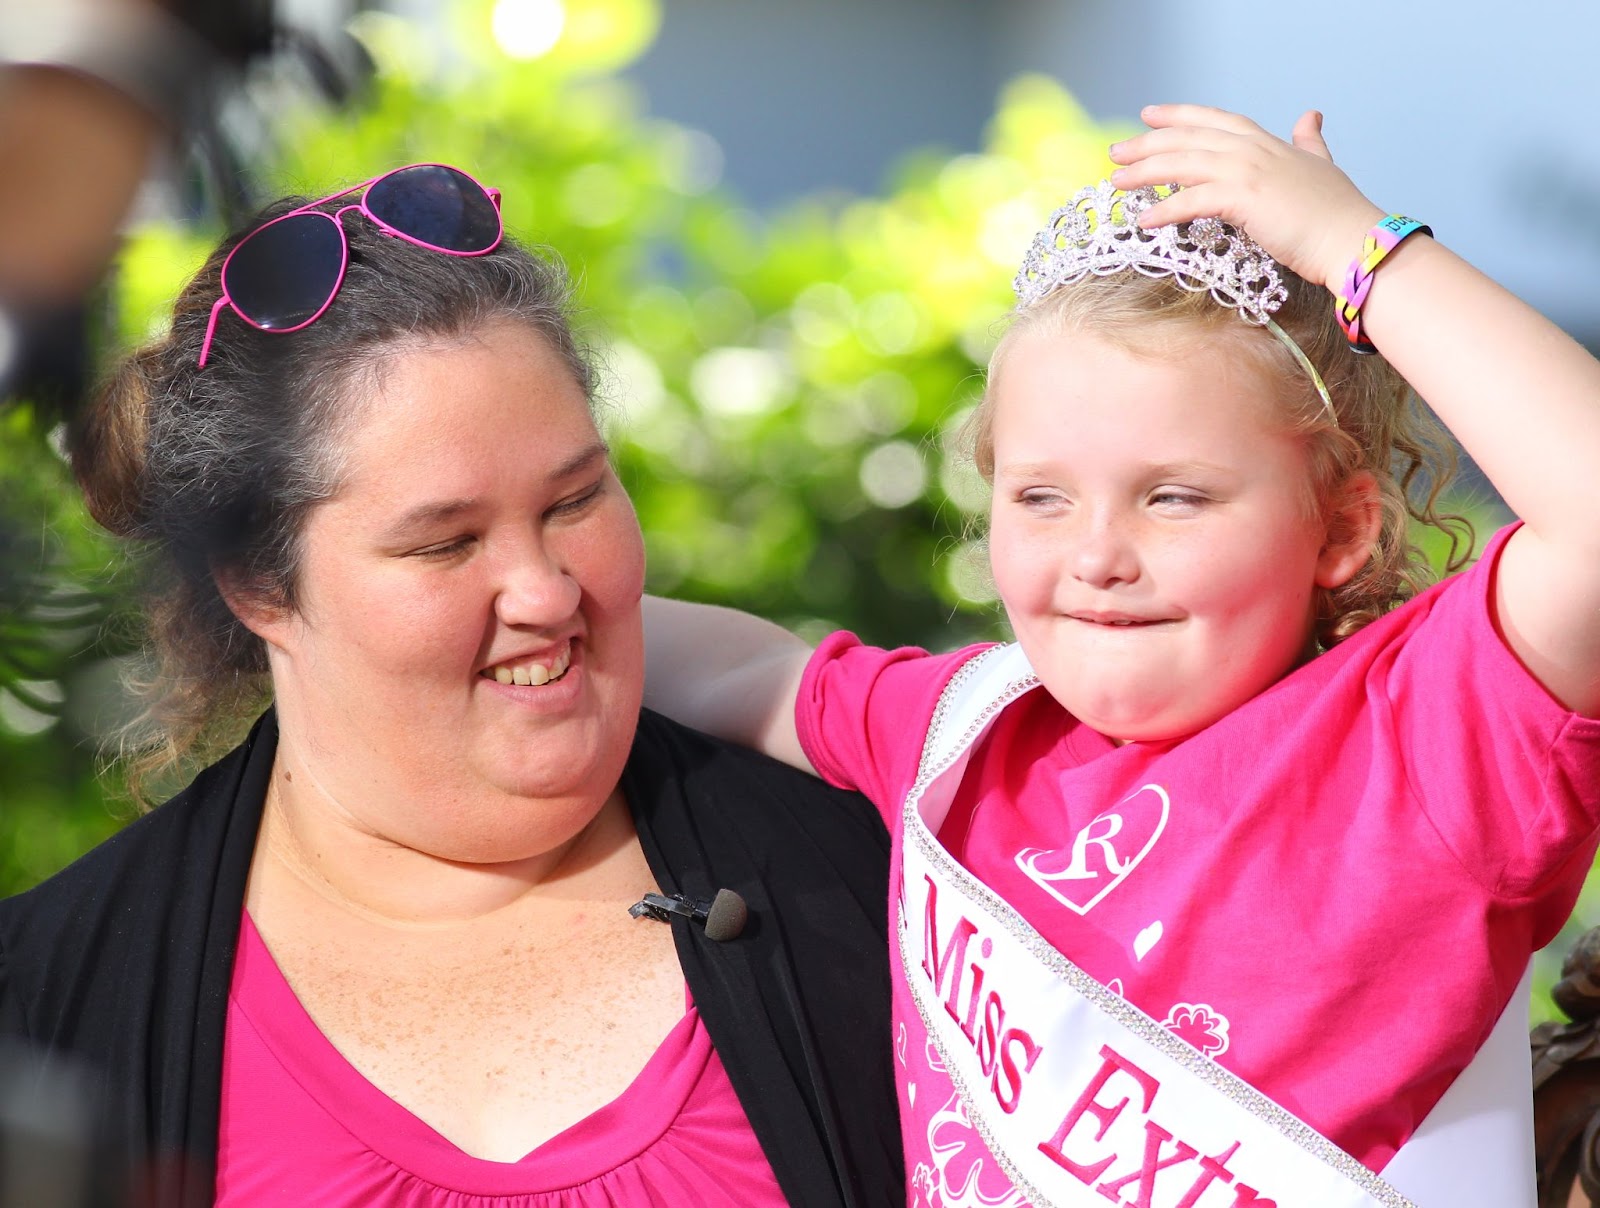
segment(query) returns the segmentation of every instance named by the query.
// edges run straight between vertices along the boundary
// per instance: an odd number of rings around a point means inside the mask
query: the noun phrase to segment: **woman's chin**
[[[481,780],[494,794],[513,799],[512,812],[517,812],[517,806],[536,812],[577,807],[575,803],[589,802],[596,810],[617,787],[631,742],[624,741],[613,750],[609,745],[603,750],[588,746],[581,749],[563,749],[559,744],[539,744],[520,750],[484,769]]]
[[[448,826],[430,828],[432,833],[416,837],[419,845],[431,856],[455,863],[477,865],[508,865],[540,857],[562,846],[587,827],[604,808],[606,798],[551,797],[536,791],[514,793],[502,791],[493,804],[485,804],[465,816],[454,817]]]

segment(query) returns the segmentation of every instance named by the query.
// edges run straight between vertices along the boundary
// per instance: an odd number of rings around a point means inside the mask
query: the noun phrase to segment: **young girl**
[[[1546,321],[1401,217],[1385,217],[1330,160],[1316,113],[1303,116],[1286,144],[1236,114],[1165,104],[1143,112],[1150,131],[1111,148],[1118,171],[1054,216],[1017,276],[1019,303],[974,421],[976,462],[993,486],[989,536],[993,573],[1018,645],[941,654],[873,649],[837,633],[812,654],[773,626],[719,609],[652,603],[648,701],[688,722],[756,745],[874,799],[895,832],[896,1052],[908,1166],[917,1202],[941,1206],[1124,1202],[1151,1206],[1435,1203],[1442,1184],[1407,1166],[1407,1144],[1446,1108],[1527,967],[1569,912],[1595,849],[1600,788],[1600,365]],[[1406,516],[1435,521],[1432,503],[1405,500],[1427,438],[1405,383],[1426,399],[1523,520],[1495,537],[1473,569],[1423,592]],[[1492,1149],[1467,1128],[1452,1144],[1469,1203],[1531,1203],[1531,1158]]]

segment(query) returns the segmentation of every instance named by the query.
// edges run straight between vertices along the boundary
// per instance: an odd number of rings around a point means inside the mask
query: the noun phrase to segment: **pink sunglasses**
[[[348,266],[349,246],[341,220],[348,211],[359,211],[387,234],[446,255],[475,256],[491,252],[503,239],[499,191],[487,188],[463,171],[443,164],[425,163],[399,168],[270,220],[243,238],[226,257],[220,275],[222,294],[211,311],[198,364],[204,369],[220,312],[226,306],[257,330],[285,333],[299,330],[318,320],[336,298]],[[363,189],[360,199],[329,214],[317,207]]]

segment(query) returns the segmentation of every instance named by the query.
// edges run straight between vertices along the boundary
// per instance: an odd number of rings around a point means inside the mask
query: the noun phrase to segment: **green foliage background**
[[[1009,302],[1009,277],[1038,222],[1073,188],[1110,170],[1103,149],[1134,126],[1095,123],[1056,82],[1020,77],[1003,90],[982,152],[953,156],[930,151],[907,158],[877,197],[805,199],[776,214],[755,215],[715,184],[720,155],[707,136],[654,118],[618,71],[649,44],[659,17],[653,0],[590,0],[571,4],[561,42],[536,61],[515,60],[496,45],[489,0],[460,0],[447,38],[390,15],[364,13],[353,28],[380,68],[364,102],[337,113],[304,105],[289,87],[270,95],[274,143],[259,171],[261,195],[322,194],[399,164],[440,158],[502,189],[507,228],[522,240],[558,249],[576,278],[584,333],[606,366],[604,398],[612,442],[646,534],[652,591],[744,606],[815,637],[843,625],[875,642],[944,648],[1004,633],[971,524],[985,504],[981,482],[953,453],[951,437],[981,388],[981,371]],[[36,883],[129,817],[114,767],[102,775],[97,753],[127,709],[115,685],[133,654],[129,575],[84,514],[42,419],[24,404],[0,414],[0,897]],[[172,223],[135,231],[119,262],[112,289],[117,343],[130,346],[157,329],[172,297],[221,231]],[[1482,531],[1496,519],[1478,506]]]

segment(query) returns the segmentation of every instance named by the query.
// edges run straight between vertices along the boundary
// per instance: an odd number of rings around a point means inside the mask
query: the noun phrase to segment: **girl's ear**
[[[1318,587],[1330,590],[1343,586],[1367,563],[1380,535],[1383,511],[1382,494],[1375,476],[1370,471],[1360,470],[1350,476],[1335,492],[1326,516],[1326,541],[1319,555],[1315,581]]]

